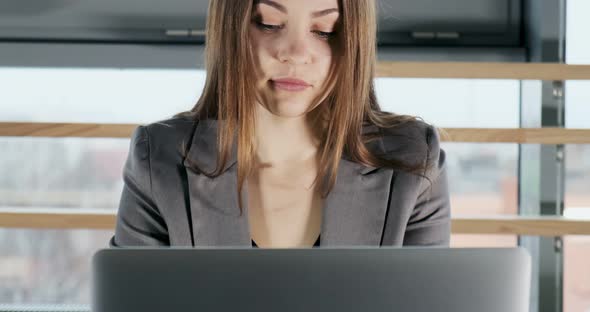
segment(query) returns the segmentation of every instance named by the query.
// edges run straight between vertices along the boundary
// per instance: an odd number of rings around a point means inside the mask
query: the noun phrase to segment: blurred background
[[[38,1],[4,0],[0,2],[0,122],[68,122],[144,124],[167,118],[194,105],[204,85],[203,48],[207,0],[140,1],[118,0],[91,1],[57,0]],[[382,61],[539,62],[590,64],[590,0],[379,0],[378,58]],[[590,146],[581,144],[564,146],[508,143],[446,143],[442,144],[447,153],[453,216],[556,215],[590,218]],[[376,78],[377,94],[383,110],[419,116],[439,127],[468,128],[564,127],[590,129],[590,81],[565,81],[563,87],[564,107],[554,95],[556,82],[531,80],[388,78]],[[129,146],[129,139],[103,138],[49,138],[0,136],[0,208],[23,210],[32,209],[83,209],[116,211],[122,188],[122,170]],[[0,228],[0,309],[51,306],[70,311],[84,310],[90,302],[90,258],[97,249],[106,247],[113,230]],[[530,311],[590,311],[590,236],[543,237],[508,235],[482,235],[452,234],[452,247],[524,246],[532,252],[535,272]],[[555,169],[555,154],[564,153],[561,172]],[[561,194],[555,184],[558,176],[563,176],[564,186]]]

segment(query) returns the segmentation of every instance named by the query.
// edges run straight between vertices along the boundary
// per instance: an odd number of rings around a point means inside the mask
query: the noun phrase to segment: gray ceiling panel
[[[510,0],[497,0],[493,1],[485,0],[414,0],[410,1],[402,0],[380,0],[379,5],[379,26],[382,31],[406,32],[419,31],[431,31],[479,33],[491,33],[506,32],[508,24]]]
[[[156,43],[179,42],[199,43],[203,41],[208,1],[204,0],[103,0],[99,1],[83,0],[0,0],[0,40],[9,41],[45,41],[152,42]],[[483,45],[516,46],[520,44],[520,32],[521,0],[377,0],[379,8],[379,43],[385,45],[447,45],[456,46]],[[192,31],[192,37],[185,31]]]

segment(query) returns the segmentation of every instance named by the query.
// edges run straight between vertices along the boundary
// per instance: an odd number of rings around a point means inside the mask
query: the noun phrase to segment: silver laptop
[[[219,248],[134,248],[99,250],[93,257],[93,285],[92,312],[165,312],[176,311],[263,312],[312,311],[333,312],[429,311],[528,312],[531,270],[531,261],[528,252],[521,248],[455,248],[393,247],[371,248],[367,247],[286,249]]]

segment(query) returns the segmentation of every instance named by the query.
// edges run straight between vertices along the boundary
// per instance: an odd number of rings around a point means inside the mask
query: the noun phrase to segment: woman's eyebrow
[[[287,9],[282,5],[281,4],[271,0],[255,0],[254,5],[262,4],[266,4],[284,13],[287,13]]]
[[[256,5],[259,4],[265,4],[270,6],[282,12],[283,13],[287,13],[287,11],[286,7],[285,7],[279,3],[272,0],[256,0],[254,4]],[[318,11],[312,13],[312,17],[316,18],[319,17],[329,14],[334,13],[339,13],[339,10],[336,8],[329,8],[331,9],[326,9]]]
[[[331,9],[327,9],[315,12],[312,13],[312,17],[316,18],[319,17],[333,13],[339,13],[339,10],[336,8],[329,8]]]

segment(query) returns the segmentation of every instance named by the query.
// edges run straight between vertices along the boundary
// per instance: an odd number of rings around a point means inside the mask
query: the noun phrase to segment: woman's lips
[[[302,91],[307,89],[310,85],[304,81],[302,80],[291,78],[283,78],[285,79],[281,79],[271,80],[271,81],[274,87],[277,89],[289,91]]]

